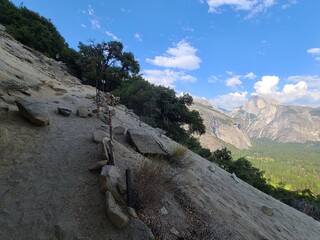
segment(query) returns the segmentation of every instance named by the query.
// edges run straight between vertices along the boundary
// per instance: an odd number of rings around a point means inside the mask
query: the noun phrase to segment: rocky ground
[[[81,85],[78,80],[68,74],[64,65],[46,58],[14,41],[1,29],[0,34],[0,95],[1,99],[0,142],[0,239],[132,239],[152,239],[146,226],[137,218],[130,216],[130,222],[121,229],[115,227],[106,211],[105,194],[100,191],[100,171],[89,171],[90,166],[96,162],[105,159],[103,143],[93,141],[93,133],[97,130],[107,131],[108,127],[94,113],[92,117],[83,118],[76,115],[76,110],[82,107],[91,110],[96,108],[94,101],[90,98],[96,93],[93,88]],[[156,238],[163,239],[313,239],[320,239],[320,223],[261,192],[202,158],[179,145],[145,124],[123,106],[116,106],[113,121],[114,127],[121,126],[126,130],[135,129],[132,133],[137,132],[156,140],[164,151],[170,153],[167,157],[145,158],[139,151],[139,144],[133,146],[123,132],[114,136],[114,151],[115,163],[123,176],[125,168],[130,168],[136,180],[140,175],[140,182],[143,186],[142,192],[149,192],[156,195],[156,199],[146,195],[150,200],[137,208],[138,215],[150,228]],[[31,122],[19,113],[14,100],[21,99],[40,101],[50,119],[50,124],[40,127]],[[57,113],[57,107],[64,107],[71,110],[71,115],[67,117]],[[145,162],[149,168],[143,169]]]

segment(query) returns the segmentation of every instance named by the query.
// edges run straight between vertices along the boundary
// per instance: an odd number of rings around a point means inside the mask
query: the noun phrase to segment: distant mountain
[[[288,106],[280,105],[276,100],[263,96],[253,95],[242,107],[233,110],[229,115],[233,118],[241,119],[251,139],[252,138],[264,138],[284,143],[291,142],[300,143],[304,143],[308,141],[320,141],[320,109],[300,106]]]
[[[225,114],[214,108],[211,103],[202,99],[195,99],[193,104],[191,108],[198,111],[203,119],[206,127],[206,133],[200,136],[199,139],[202,146],[208,148],[212,151],[222,148],[226,143],[233,145],[240,149],[247,149],[251,147],[251,142],[249,137],[247,133],[243,127],[243,124],[238,121],[231,118]]]
[[[195,99],[191,109],[198,110],[204,120],[206,128],[206,134],[199,136],[199,140],[204,147],[208,148],[212,151],[223,147],[226,143],[234,146],[240,149],[247,149],[252,146],[251,139],[256,138],[267,139],[283,143],[304,143],[309,141],[314,142],[320,141],[320,108],[314,108],[299,106],[288,106],[282,105],[276,100],[269,97],[254,95],[240,107],[235,109],[230,112],[213,107],[211,103],[203,99]]]

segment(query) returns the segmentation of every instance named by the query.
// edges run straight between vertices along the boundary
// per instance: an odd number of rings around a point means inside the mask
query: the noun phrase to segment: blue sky
[[[320,107],[320,0],[148,0],[93,0],[89,1],[83,0],[53,1],[27,0],[22,3],[30,9],[51,20],[70,46],[76,49],[80,41],[87,44],[89,39],[98,42],[116,40],[121,41],[125,47],[125,51],[132,51],[139,62],[144,78],[153,83],[173,87],[177,93],[186,92],[196,97],[203,97],[211,101],[214,106],[229,109],[240,105],[253,94],[263,94],[277,99],[283,104],[295,104]],[[14,4],[20,5],[21,1],[13,1]]]

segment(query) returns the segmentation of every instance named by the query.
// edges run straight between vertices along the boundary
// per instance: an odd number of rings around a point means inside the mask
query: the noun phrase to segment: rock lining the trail
[[[31,121],[33,123],[39,126],[45,126],[50,124],[50,118],[48,113],[44,105],[41,101],[33,99],[21,99],[15,101],[20,113],[25,117]]]
[[[145,132],[141,129],[128,129],[127,132],[127,137],[129,141],[130,142],[135,146],[138,151],[139,152],[143,154],[158,155],[163,155],[167,156],[168,154],[163,147],[163,145],[158,137],[152,135]]]

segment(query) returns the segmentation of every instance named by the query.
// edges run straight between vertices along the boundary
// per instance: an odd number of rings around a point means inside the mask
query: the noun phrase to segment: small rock
[[[109,137],[109,133],[108,135],[105,131],[101,130],[96,130],[93,134],[93,141],[97,143],[101,143],[104,138]]]
[[[111,112],[112,116],[115,116],[116,115],[116,111],[115,108],[111,107],[109,107],[109,111]]]
[[[135,208],[129,207],[127,209],[128,214],[132,217],[134,218],[138,218],[138,217],[135,210],[133,209]]]
[[[231,176],[238,184],[240,182],[238,178],[235,173],[232,173]]]
[[[87,118],[91,112],[89,109],[83,108],[79,108],[77,111],[77,116],[84,118]]]
[[[124,133],[126,129],[122,126],[117,126],[113,128],[113,133],[116,135],[120,135],[124,134]]]
[[[91,171],[95,170],[100,169],[106,165],[107,165],[108,160],[107,162],[107,160],[102,160],[104,161],[99,161],[93,164],[89,167],[90,172]]]
[[[212,166],[208,166],[209,171],[213,173],[215,172],[215,167],[211,165]]]
[[[121,229],[129,223],[129,218],[125,215],[121,209],[117,204],[114,198],[110,192],[108,190],[105,194],[106,198],[106,207],[107,215],[109,219],[117,228]]]
[[[97,115],[99,119],[105,123],[105,124],[110,125],[110,123],[108,115],[103,113],[104,112],[98,112],[98,114]]]
[[[4,103],[0,102],[0,119],[4,119],[8,117],[9,107],[6,103]]]
[[[155,238],[148,226],[138,218],[132,218],[128,227],[129,228],[128,232],[128,236],[125,238],[123,239],[140,240],[154,240]]]
[[[15,97],[10,96],[8,95],[4,95],[6,96],[1,96],[1,99],[7,103],[10,104],[15,104],[15,99],[16,101]]]
[[[179,231],[173,227],[173,228],[170,229],[170,233],[171,233],[177,236],[179,235]]]
[[[90,99],[94,99],[96,96],[97,95],[91,94],[86,94],[85,98]]]
[[[58,113],[64,116],[70,116],[70,115],[72,111],[70,109],[62,107],[58,107]]]
[[[261,207],[262,212],[266,215],[268,216],[272,216],[274,211],[274,208],[273,208],[269,206],[265,205]]]
[[[111,165],[107,165],[102,168],[102,169],[100,177],[100,189],[102,193],[106,192],[107,191],[111,192],[113,196],[117,201],[121,203],[125,203],[125,201],[121,194],[119,190],[119,179],[121,179],[120,169],[118,167]]]
[[[167,215],[168,213],[167,209],[164,207],[163,207],[160,209],[160,213],[163,215]]]
[[[9,140],[9,135],[7,129],[1,128],[0,131],[0,152],[4,149],[5,149],[8,144]]]
[[[92,238],[88,237],[77,237],[76,240],[92,240]]]

